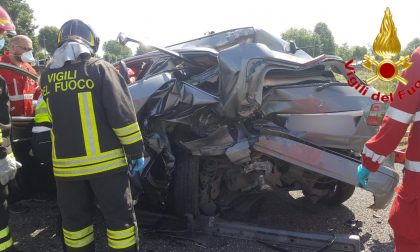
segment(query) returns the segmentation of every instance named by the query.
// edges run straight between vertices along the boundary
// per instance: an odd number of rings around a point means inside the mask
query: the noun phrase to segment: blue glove
[[[357,173],[357,179],[358,179],[360,183],[363,188],[367,189],[368,185],[367,183],[368,181],[368,177],[370,173],[370,171],[361,164],[358,166]]]
[[[137,159],[131,160],[130,169],[129,171],[130,175],[135,175],[137,173],[141,173],[143,169],[145,164],[145,160],[143,156],[142,157]]]

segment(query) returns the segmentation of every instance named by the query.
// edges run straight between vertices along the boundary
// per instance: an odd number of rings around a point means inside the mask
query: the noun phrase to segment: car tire
[[[333,182],[329,183],[328,188],[325,188],[325,185],[321,185],[317,187],[317,185],[314,186],[320,189],[328,190],[328,191],[327,195],[315,201],[316,204],[322,204],[330,206],[337,206],[343,203],[349,199],[353,194],[355,190],[355,186],[342,182],[343,181],[334,180]],[[302,192],[305,197],[311,199],[311,195],[307,193],[304,189]]]
[[[199,159],[189,154],[182,153],[176,156],[175,168],[173,182],[173,190],[172,207],[176,215],[181,216],[190,215],[197,216],[199,212],[198,204],[199,192]]]
[[[327,205],[332,206],[337,206],[343,203],[349,199],[353,194],[355,190],[355,186],[353,185],[348,184],[341,181],[336,181],[335,186],[334,184],[331,188],[328,196],[324,198],[322,198],[320,202]]]

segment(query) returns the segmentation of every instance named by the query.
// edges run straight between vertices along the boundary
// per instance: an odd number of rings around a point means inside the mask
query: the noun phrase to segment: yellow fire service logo
[[[375,40],[373,46],[373,50],[375,54],[381,56],[382,60],[379,62],[372,56],[366,54],[364,58],[366,61],[361,65],[372,72],[376,72],[377,73],[366,80],[367,84],[369,84],[378,79],[385,81],[392,81],[394,78],[406,85],[408,81],[398,74],[399,68],[403,71],[410,67],[412,63],[410,61],[409,56],[401,56],[395,63],[392,58],[399,54],[401,50],[401,45],[397,36],[397,32],[395,27],[389,7],[387,7],[381,26],[380,31]],[[372,66],[376,66],[374,71]]]

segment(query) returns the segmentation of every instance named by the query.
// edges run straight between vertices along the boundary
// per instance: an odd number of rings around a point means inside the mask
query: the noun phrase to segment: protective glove
[[[13,155],[8,154],[5,158],[4,158],[0,160],[0,184],[5,185],[11,180],[15,177],[18,167],[19,169],[22,165],[18,162],[17,162]]]
[[[370,173],[370,171],[361,164],[358,166],[357,173],[357,179],[358,179],[360,183],[363,188],[367,189],[368,185],[368,177]]]
[[[141,157],[137,159],[131,160],[130,166],[129,173],[131,176],[135,175],[137,173],[141,174],[142,171],[144,167],[145,163],[145,160],[143,155],[142,157]]]

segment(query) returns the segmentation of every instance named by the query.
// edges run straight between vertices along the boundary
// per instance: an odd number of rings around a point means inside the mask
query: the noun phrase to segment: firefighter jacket
[[[10,126],[11,128],[10,121],[9,100],[7,92],[7,87],[6,83],[4,79],[0,77],[0,159],[4,159],[7,155],[11,153],[11,150],[9,138]],[[0,251],[9,251],[13,246],[13,242],[8,225],[8,221],[6,195],[5,191],[7,190],[6,187],[0,184]]]
[[[38,100],[35,106],[35,114],[34,121],[36,126],[40,126],[51,127],[51,122],[48,114],[48,110],[47,105],[42,96],[42,94],[38,99]]]
[[[408,137],[408,146],[406,152],[406,156],[405,169],[420,173],[420,82],[420,47],[418,47],[411,56],[412,65],[401,75],[408,80],[408,85],[399,84],[394,94],[394,99],[391,103],[385,115],[383,123],[378,133],[368,140],[364,147],[362,155],[362,162],[365,167],[371,171],[376,171],[384,159],[395,150],[404,136],[410,123],[413,123],[411,130]]]
[[[37,88],[37,83],[33,79],[11,70],[1,69],[0,74],[6,81],[8,88],[9,95],[10,99],[10,112],[12,116],[33,116],[34,112],[33,104],[33,100],[37,100],[40,92]],[[29,63],[23,62],[20,67],[21,68],[33,74],[36,74],[36,72]],[[9,56],[9,52],[5,51],[3,56],[0,58],[0,62],[8,63],[9,64],[13,64]]]
[[[107,173],[116,173],[127,169],[126,155],[128,159],[137,159],[143,155],[143,143],[132,100],[125,82],[112,65],[100,59],[89,57],[72,63],[68,61],[62,68],[52,69],[48,66],[41,75],[40,81],[42,89],[42,94],[47,105],[52,125],[51,138],[52,142],[53,168],[56,179],[83,179]]]
[[[32,129],[32,133],[39,133],[46,132],[51,130],[51,122],[49,117],[47,105],[42,96],[42,95],[38,98],[37,102],[35,106],[35,110],[34,125]]]

